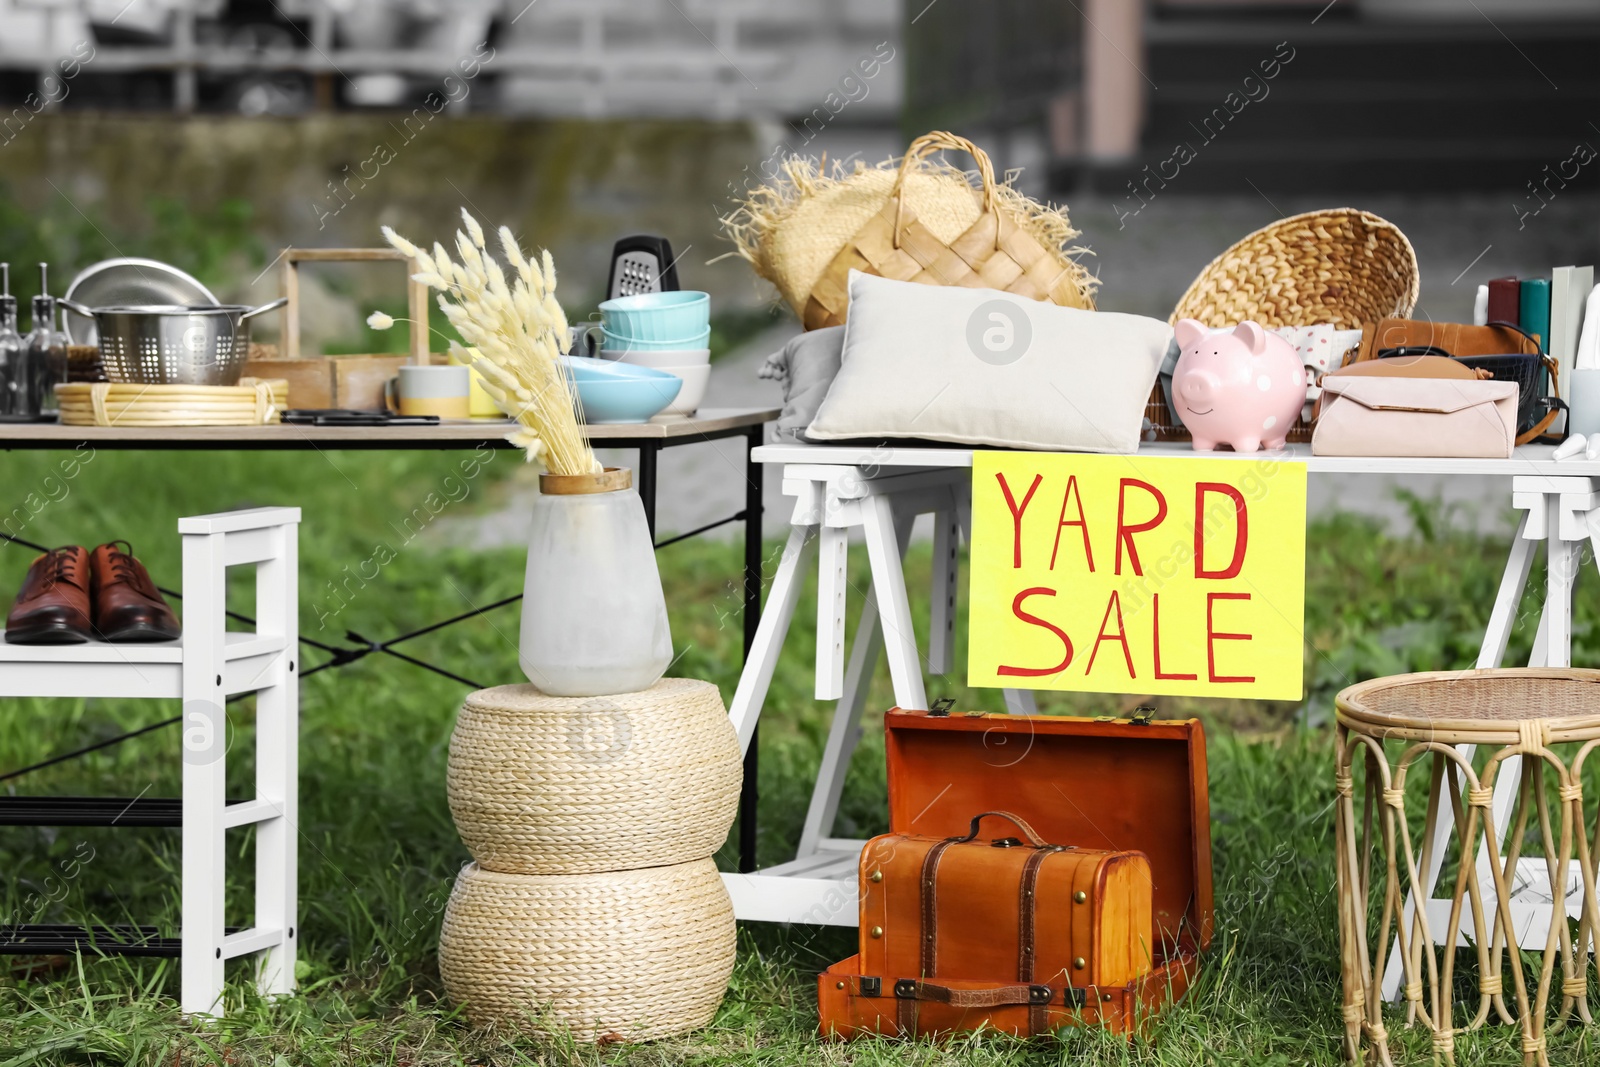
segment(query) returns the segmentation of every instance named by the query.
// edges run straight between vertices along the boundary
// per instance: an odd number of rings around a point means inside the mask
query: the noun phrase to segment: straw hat
[[[751,192],[723,222],[724,230],[758,275],[772,282],[809,330],[842,323],[847,312],[847,276],[851,269],[919,283],[994,288],[1068,306],[1092,309],[1097,280],[1075,260],[1088,250],[1068,244],[1080,234],[1071,226],[1065,208],[1039,203],[996,179],[989,157],[973,143],[943,131],[917,138],[903,159],[869,167],[859,162],[850,170],[797,156],[786,159],[776,180]],[[943,149],[968,152],[977,164],[977,188],[967,174],[930,156]]]

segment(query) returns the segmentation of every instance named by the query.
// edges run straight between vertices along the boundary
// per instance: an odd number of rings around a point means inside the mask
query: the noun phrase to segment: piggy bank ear
[[[1237,326],[1233,332],[1234,336],[1243,341],[1253,354],[1260,354],[1264,352],[1266,345],[1266,334],[1260,325],[1252,321],[1246,321]]]
[[[1207,328],[1197,320],[1190,318],[1179,319],[1175,327],[1175,335],[1180,351],[1186,351],[1194,344],[1209,333]]]

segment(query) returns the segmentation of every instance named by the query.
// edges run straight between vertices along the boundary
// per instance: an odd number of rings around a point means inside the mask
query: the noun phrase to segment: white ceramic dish
[[[708,365],[710,353],[708,349],[657,351],[626,349],[600,349],[601,358],[617,362],[658,369],[670,370],[679,367]]]
[[[698,410],[707,390],[711,368],[709,364],[659,368],[682,379],[683,384],[674,400],[655,415],[653,419],[685,418],[692,415]]]
[[[642,339],[632,335],[620,334],[606,327],[602,327],[602,347],[620,350],[671,351],[709,347],[710,327],[706,327],[694,334],[667,339]]]

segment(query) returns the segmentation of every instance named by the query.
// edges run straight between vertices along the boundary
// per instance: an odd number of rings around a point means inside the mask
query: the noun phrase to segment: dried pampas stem
[[[601,469],[582,431],[580,412],[568,378],[558,359],[565,349],[568,332],[567,320],[554,295],[556,277],[552,258],[546,250],[539,265],[527,260],[507,227],[498,231],[502,254],[515,273],[508,275],[487,247],[482,226],[463,209],[463,230],[455,235],[461,262],[454,262],[443,245],[435,242],[431,255],[385,226],[382,233],[392,246],[414,258],[422,269],[412,277],[439,292],[438,305],[466,343],[465,347],[452,344],[452,354],[481,372],[485,387],[500,408],[521,425],[506,439],[525,450],[529,461],[541,462],[552,474],[569,475],[593,473]]]

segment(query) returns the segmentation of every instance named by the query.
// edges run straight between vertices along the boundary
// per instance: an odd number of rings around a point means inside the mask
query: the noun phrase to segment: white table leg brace
[[[1600,562],[1600,480],[1586,477],[1517,476],[1513,480],[1513,503],[1522,513],[1476,663],[1477,668],[1501,667],[1529,576],[1536,547],[1542,540],[1546,547],[1546,593],[1528,666],[1569,667],[1570,661],[1572,597],[1584,541],[1590,541]],[[1564,897],[1567,914],[1579,918],[1582,896],[1552,889],[1543,857],[1530,857],[1518,865],[1513,884],[1512,925],[1519,946],[1542,948],[1546,941],[1557,895]],[[1452,937],[1460,948],[1468,945],[1471,917],[1464,909],[1459,930],[1448,934],[1450,899],[1432,896],[1455,825],[1443,781],[1429,803],[1439,807],[1429,867],[1422,873],[1430,928],[1437,938]],[[1506,760],[1496,779],[1491,815],[1496,840],[1504,841],[1521,778],[1521,756]],[[1385,970],[1382,993],[1390,1001],[1398,1000],[1404,975],[1398,935]],[[1490,878],[1486,845],[1481,845],[1477,860],[1482,881]],[[1409,936],[1414,920],[1414,901],[1407,895],[1404,935]],[[1485,896],[1486,923],[1495,922],[1496,903],[1492,893]],[[1475,746],[1459,746],[1463,758],[1471,761]]]
[[[932,674],[944,674],[952,667],[960,538],[970,535],[969,472],[957,469],[900,469],[882,477],[869,477],[860,469],[818,465],[790,465],[784,472],[784,492],[796,498],[790,539],[776,573],[751,654],[729,711],[744,746],[765,700],[798,600],[801,579],[812,548],[819,549],[819,567],[815,697],[838,700],[794,861],[751,875],[724,875],[739,918],[854,925],[856,920],[855,859],[863,842],[830,837],[847,770],[862,733],[860,722],[879,654],[886,650],[897,705],[925,709],[928,704],[904,576],[903,560],[916,516],[931,512],[934,520],[934,553],[927,670]],[[849,530],[861,529],[873,574],[847,661],[844,654],[845,620],[851,590],[847,571]],[[1007,711],[1033,713],[1033,692],[1005,690]]]

